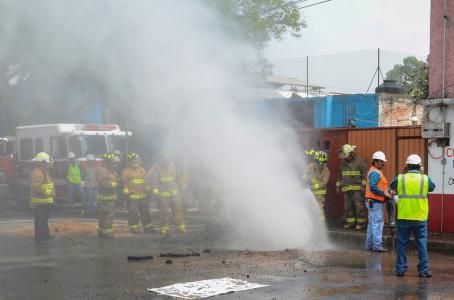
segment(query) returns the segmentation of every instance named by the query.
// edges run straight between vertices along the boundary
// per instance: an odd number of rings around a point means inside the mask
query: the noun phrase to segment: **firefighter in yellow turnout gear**
[[[103,156],[104,160],[96,175],[96,181],[97,185],[96,190],[96,197],[98,205],[99,226],[98,227],[98,236],[102,238],[109,238],[113,236],[113,220],[117,197],[117,189],[119,182],[119,177],[116,171],[115,172],[116,165],[119,161],[118,157],[112,153],[107,153]]]
[[[35,164],[30,176],[30,195],[31,205],[34,210],[34,218],[35,240],[36,243],[41,243],[46,242],[51,239],[49,232],[48,222],[51,206],[54,202],[55,190],[53,181],[49,174],[49,171],[52,167],[52,158],[46,153],[42,152],[37,154],[35,158],[32,160]]]
[[[337,179],[336,188],[337,193],[343,192],[346,217],[346,223],[344,228],[355,228],[358,230],[363,229],[366,222],[364,199],[364,195],[366,186],[366,179],[368,171],[368,167],[364,160],[357,156],[356,147],[345,143],[341,148],[339,152],[339,156],[342,160]]]
[[[160,218],[161,234],[166,235],[170,229],[169,224],[170,214],[169,209],[171,209],[177,226],[180,232],[186,232],[186,227],[179,194],[179,173],[176,166],[172,161],[167,153],[161,152],[159,162],[148,172],[147,179],[152,189],[153,193],[158,199],[160,207]]]
[[[330,176],[330,172],[327,166],[328,158],[327,153],[323,151],[314,152],[313,157],[314,161],[308,164],[306,168],[303,176],[303,180],[306,185],[310,188],[316,200],[320,207],[321,217],[324,221],[325,218],[324,209],[325,198],[327,193],[327,186]]]
[[[147,195],[146,173],[141,164],[140,157],[135,153],[130,153],[126,154],[127,166],[122,172],[121,178],[123,187],[123,193],[127,196],[128,218],[128,222],[129,228],[132,233],[139,233],[140,229],[140,222],[141,220],[144,232],[151,232],[152,230],[151,218],[149,208],[149,203]]]

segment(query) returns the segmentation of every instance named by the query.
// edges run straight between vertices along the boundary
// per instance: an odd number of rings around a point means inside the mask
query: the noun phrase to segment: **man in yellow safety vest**
[[[397,208],[397,250],[396,275],[400,277],[404,276],[407,269],[407,260],[406,253],[410,237],[412,231],[414,232],[418,250],[418,263],[417,268],[420,277],[431,277],[427,247],[428,228],[427,223],[429,210],[428,197],[428,193],[435,189],[435,185],[427,175],[421,173],[422,165],[422,160],[418,155],[412,154],[407,158],[406,165],[407,173],[398,175],[390,184],[390,188],[397,192],[398,197]]]

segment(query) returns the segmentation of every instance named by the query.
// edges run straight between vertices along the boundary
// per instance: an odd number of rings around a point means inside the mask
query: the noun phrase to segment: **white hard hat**
[[[71,159],[76,157],[74,153],[73,152],[69,152],[68,155],[68,159]]]
[[[408,156],[406,163],[408,165],[420,165],[422,162],[421,157],[419,155],[415,154],[412,154]]]
[[[39,152],[32,160],[32,161],[39,162],[51,163],[52,161],[52,159],[50,155],[44,152]]]
[[[91,154],[88,154],[86,157],[87,161],[94,161],[95,160],[95,156]]]
[[[380,151],[377,151],[373,154],[372,159],[373,160],[380,160],[385,162],[387,161],[384,152]]]

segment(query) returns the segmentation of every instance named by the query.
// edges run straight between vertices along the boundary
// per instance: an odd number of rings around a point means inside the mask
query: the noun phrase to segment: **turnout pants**
[[[365,214],[365,208],[363,200],[361,195],[361,191],[349,191],[344,193],[344,202],[346,217],[346,224],[352,227],[356,224],[357,225],[364,225],[366,221]]]
[[[98,204],[98,212],[99,220],[98,231],[98,235],[104,237],[111,237],[113,234],[113,226],[114,212],[116,204],[116,201],[99,201]]]
[[[39,242],[44,240],[48,240],[50,236],[49,233],[48,221],[50,213],[50,206],[52,205],[44,204],[35,204],[34,207],[34,221],[35,241]]]
[[[145,232],[151,231],[152,228],[151,219],[149,208],[149,202],[147,198],[143,199],[128,199],[128,222],[129,228],[131,232],[135,233],[139,232],[140,226],[141,221],[143,228]]]
[[[173,218],[177,226],[184,226],[185,222],[180,200],[178,194],[173,196],[167,197],[163,196],[159,196],[160,210],[160,222],[161,228],[169,228],[169,222],[171,214],[169,210],[171,209],[173,216]]]
[[[320,208],[321,219],[324,220],[325,220],[324,204],[325,202],[325,195],[314,195],[317,202]]]

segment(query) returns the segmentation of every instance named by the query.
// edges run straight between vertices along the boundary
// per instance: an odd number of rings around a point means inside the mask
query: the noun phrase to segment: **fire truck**
[[[32,160],[38,152],[47,152],[53,157],[54,165],[51,174],[56,186],[56,199],[57,203],[64,203],[66,199],[66,170],[68,163],[68,156],[69,152],[73,152],[76,156],[77,160],[84,164],[88,154],[94,155],[99,163],[102,159],[102,155],[107,152],[112,152],[117,150],[124,154],[128,149],[128,139],[132,134],[129,132],[120,130],[119,125],[105,124],[48,124],[44,125],[22,126],[16,128],[14,162],[15,170],[13,178],[9,180],[10,184],[10,194],[17,202],[21,206],[27,205],[29,200],[29,176],[33,167]]]

